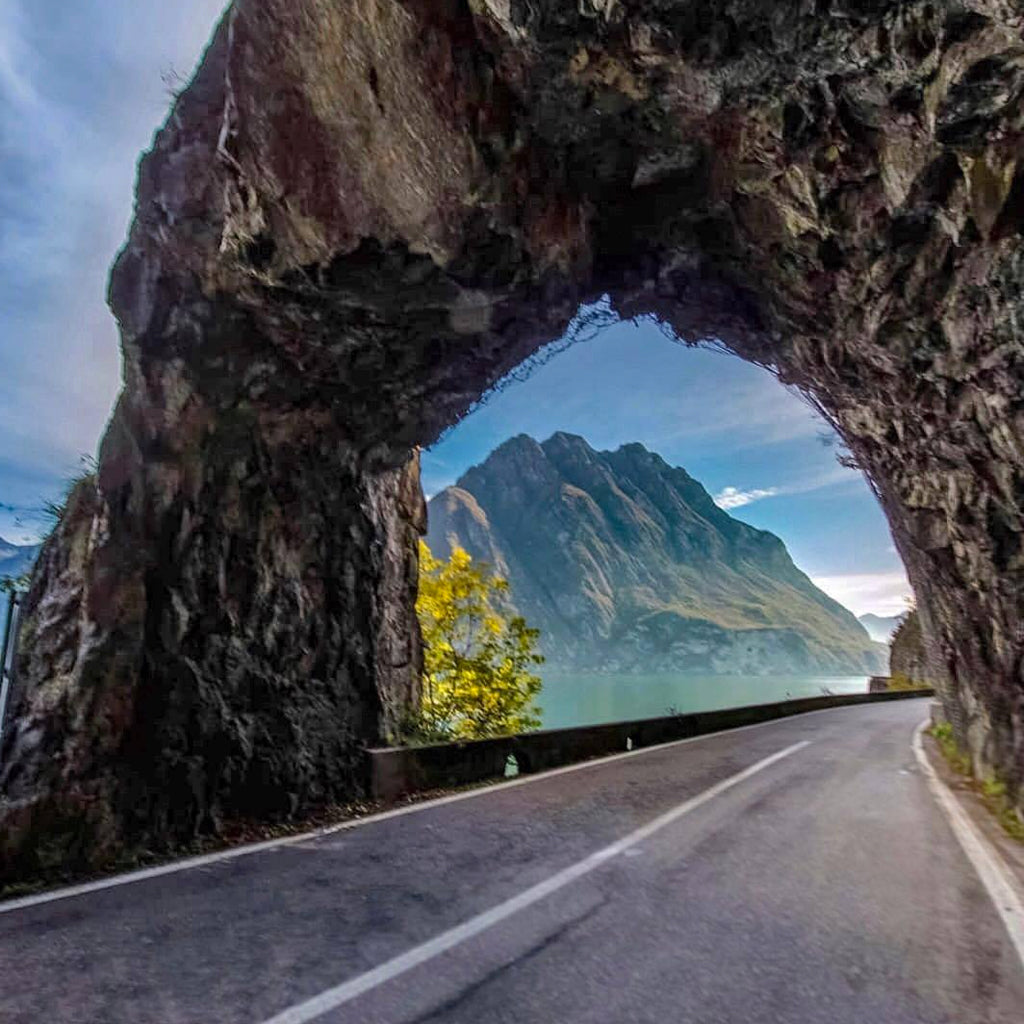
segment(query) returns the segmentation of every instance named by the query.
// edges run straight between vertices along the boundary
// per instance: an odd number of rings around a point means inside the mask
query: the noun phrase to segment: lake
[[[867,692],[869,679],[865,676],[789,675],[741,676],[660,674],[624,675],[597,673],[567,673],[550,671],[543,674],[544,685],[537,701],[542,709],[542,728],[559,728],[663,716],[677,712],[685,713],[785,700],[791,697],[818,696],[825,690],[835,693]],[[8,595],[0,593],[0,633],[4,627]]]
[[[833,693],[867,693],[868,676],[784,675],[748,676],[685,675],[675,674],[623,675],[595,673],[565,673],[552,671],[543,674],[544,685],[537,701],[543,712],[543,728],[559,728],[664,716],[668,714],[710,710],[785,700],[791,698],[821,695],[824,690]]]

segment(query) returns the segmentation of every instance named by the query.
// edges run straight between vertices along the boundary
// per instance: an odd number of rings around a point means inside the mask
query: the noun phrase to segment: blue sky
[[[0,0],[0,505],[29,510],[59,492],[67,476],[77,470],[81,455],[93,453],[119,386],[120,366],[116,329],[104,299],[109,266],[125,236],[131,213],[136,160],[165,116],[169,103],[167,75],[190,73],[223,6],[223,0],[73,0]],[[38,516],[0,508],[0,535],[15,541],[29,538],[44,527]]]
[[[117,335],[104,298],[107,272],[129,224],[136,160],[167,112],[169,76],[190,74],[223,5],[219,0],[75,0],[0,0],[0,535],[14,541],[32,541],[45,526],[30,510],[58,494],[83,455],[93,453],[120,383]],[[860,474],[841,468],[819,437],[828,430],[799,398],[787,392],[764,371],[719,353],[687,349],[668,340],[651,324],[620,324],[561,353],[521,382],[498,393],[424,456],[424,486],[432,494],[512,434],[526,431],[541,440],[557,429],[574,431],[602,449],[637,439],[698,478],[739,517],[782,536],[797,562],[828,591],[856,611],[899,612],[908,589],[882,514]]]
[[[513,434],[526,432],[541,441],[558,429],[583,435],[595,448],[611,448],[637,440],[696,477],[731,515],[781,536],[799,566],[856,613],[894,614],[903,611],[909,588],[884,517],[862,474],[837,463],[837,437],[803,398],[783,387],[767,371],[722,352],[690,348],[666,338],[656,324],[627,322],[608,327],[591,340],[580,342],[541,364],[527,379],[500,390],[423,455],[423,484],[428,496],[454,481],[465,468],[483,460],[494,447]]]

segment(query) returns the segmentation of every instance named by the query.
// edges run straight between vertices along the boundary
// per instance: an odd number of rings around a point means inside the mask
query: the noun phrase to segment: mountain
[[[885,644],[889,643],[895,631],[904,617],[903,615],[884,617],[871,613],[859,616],[858,621],[864,626],[873,641]]]
[[[40,545],[18,545],[11,543],[0,537],[0,579],[7,576],[16,577],[30,570],[33,566],[40,549]]]
[[[34,564],[39,552],[41,545],[19,545],[13,544],[0,537],[0,582],[6,577],[17,577],[29,571]],[[7,593],[0,590],[0,633],[3,632],[9,600]]]
[[[780,538],[747,525],[718,508],[702,484],[636,442],[611,451],[595,451],[582,437],[558,432],[542,444],[524,434],[510,439],[429,502],[428,542],[435,554],[445,558],[456,544],[508,577],[517,610],[542,631],[541,645],[552,667],[623,672],[671,671],[758,674],[801,672],[868,673],[885,671],[885,655],[849,611],[818,589],[794,564]]]

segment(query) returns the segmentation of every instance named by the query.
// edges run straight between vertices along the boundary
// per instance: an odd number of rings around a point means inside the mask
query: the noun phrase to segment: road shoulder
[[[915,731],[913,741],[914,754],[936,799],[946,816],[957,838],[982,880],[1013,942],[1021,961],[1024,966],[1024,848],[1005,834],[976,791],[953,771],[927,731],[928,721],[921,723]]]

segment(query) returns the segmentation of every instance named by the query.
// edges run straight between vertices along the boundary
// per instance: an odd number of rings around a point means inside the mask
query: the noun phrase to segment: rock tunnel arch
[[[683,339],[715,338],[815,397],[875,486],[917,594],[943,699],[978,762],[1018,785],[1024,770],[1024,554],[1024,360],[1020,319],[1024,174],[1020,168],[1024,48],[1016,6],[999,1],[828,0],[775,6],[747,0],[443,0],[236,0],[217,29],[200,68],[140,165],[135,223],[111,276],[110,301],[121,327],[125,385],[102,445],[97,482],[81,486],[40,560],[28,602],[14,722],[3,746],[0,861],[9,872],[35,870],[44,851],[96,865],[125,843],[171,844],[239,818],[288,816],[359,792],[361,745],[385,733],[415,689],[420,654],[412,599],[423,507],[413,450],[432,440],[497,379],[562,331],[580,304],[606,293],[622,316],[654,312]]]

